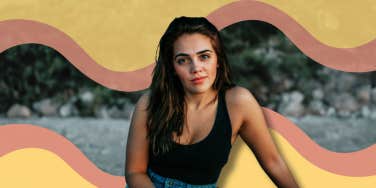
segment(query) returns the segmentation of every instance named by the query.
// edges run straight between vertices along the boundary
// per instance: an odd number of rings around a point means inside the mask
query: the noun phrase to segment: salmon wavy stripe
[[[276,131],[282,136],[306,159],[316,166],[330,172],[341,175],[348,176],[365,176],[376,175],[376,163],[373,162],[376,157],[376,145],[371,146],[354,152],[344,153],[330,151],[318,145],[299,128],[286,118],[270,109],[264,108],[264,112],[270,128]],[[93,172],[101,172],[101,176],[108,178],[118,178],[102,172],[84,156],[80,150],[64,137],[45,128],[29,125],[9,125],[0,127],[0,155],[4,154],[17,149],[29,147],[37,147],[50,150],[56,153],[69,163],[76,170],[85,174],[85,177],[94,177]]]
[[[255,1],[240,1],[228,4],[210,13],[207,17],[210,20],[220,29],[235,23],[246,20],[260,20],[272,24],[285,33],[298,48],[308,56],[317,62],[332,69],[349,72],[366,72],[376,70],[376,53],[376,40],[360,46],[352,48],[336,48],[328,46],[320,42],[316,39],[300,25],[285,13],[267,4]],[[0,52],[17,45],[28,43],[37,43],[49,46],[55,49],[65,57],[77,68],[84,74],[91,79],[104,86],[113,89],[123,91],[136,91],[145,89],[150,85],[151,79],[151,73],[155,63],[151,63],[146,67],[132,71],[126,72],[113,71],[100,65],[94,60],[71,38],[58,29],[43,23],[29,20],[7,20],[0,22]]]
[[[214,11],[206,17],[219,28],[217,29],[222,29],[232,24],[247,20],[257,20],[266,22],[272,24],[280,30],[307,56],[319,63],[330,68],[347,72],[367,72],[376,70],[376,52],[376,40],[373,40],[363,45],[352,48],[335,48],[322,43],[315,38],[303,27],[288,15],[274,7],[260,2],[252,1],[238,1],[224,6]]]
[[[91,183],[99,187],[108,187],[113,188],[125,186],[125,179],[121,176],[115,176],[102,171],[94,164],[72,143],[64,137],[46,128],[28,124],[10,124],[6,125],[0,126],[0,156],[2,156],[13,151],[26,148],[39,148],[47,150],[54,153],[60,157],[72,168],[80,175]]]

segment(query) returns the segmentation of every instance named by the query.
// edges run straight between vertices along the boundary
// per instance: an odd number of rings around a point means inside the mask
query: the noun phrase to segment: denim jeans
[[[154,172],[149,168],[148,170],[148,174],[151,180],[154,184],[156,188],[216,188],[216,183],[212,184],[198,185],[188,184],[179,180],[165,177],[159,175]]]
[[[157,174],[154,172],[149,168],[147,172],[148,175],[156,188],[216,188],[216,183],[212,184],[198,185],[188,184],[179,180],[165,177],[162,176]],[[125,187],[128,188],[128,186]]]

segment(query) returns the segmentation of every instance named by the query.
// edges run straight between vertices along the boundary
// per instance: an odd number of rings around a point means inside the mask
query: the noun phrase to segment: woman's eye
[[[176,61],[178,64],[182,64],[186,62],[186,59],[182,58],[181,58]]]
[[[201,59],[204,60],[206,60],[210,58],[210,56],[205,54],[203,55],[201,55]]]

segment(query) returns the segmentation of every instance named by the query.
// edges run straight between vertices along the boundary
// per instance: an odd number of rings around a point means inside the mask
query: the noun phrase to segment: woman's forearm
[[[143,173],[128,173],[126,176],[126,182],[128,187],[131,188],[155,188],[155,187],[147,174]]]
[[[283,159],[279,158],[269,164],[268,165],[265,170],[274,183],[276,184],[278,188],[299,188],[298,184],[297,183],[292,175],[290,171],[286,165]]]

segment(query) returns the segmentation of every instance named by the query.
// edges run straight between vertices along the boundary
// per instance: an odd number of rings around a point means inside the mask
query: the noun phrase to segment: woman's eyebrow
[[[174,58],[175,59],[180,56],[190,56],[188,54],[184,53],[179,53],[175,55]]]
[[[207,49],[203,50],[202,50],[198,52],[196,52],[196,54],[200,54],[208,52],[212,53],[214,51]],[[189,56],[189,54],[183,53],[179,53],[175,55],[174,58],[175,59],[180,56]]]
[[[200,51],[195,54],[200,54],[208,52],[212,53],[212,51],[208,49],[207,49]]]

